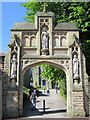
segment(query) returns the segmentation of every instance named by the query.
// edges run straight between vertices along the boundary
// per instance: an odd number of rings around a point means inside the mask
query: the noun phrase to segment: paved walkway
[[[44,93],[43,94],[43,90],[41,96],[38,97],[37,105],[36,106],[37,110],[31,111],[30,107],[30,103],[27,103],[24,109],[24,116],[28,118],[65,118],[66,116],[66,109],[67,105],[66,107],[66,102],[63,97],[60,96],[60,92],[58,91],[57,95],[55,90],[50,90],[50,94]],[[45,100],[45,113],[43,113],[43,100]]]
[[[88,117],[71,118],[67,118],[66,115],[66,101],[62,98],[64,97],[61,97],[59,92],[59,90],[57,95],[55,92],[55,90],[50,90],[50,94],[47,94],[42,92],[42,95],[38,97],[37,108],[38,109],[32,112],[30,106],[30,102],[29,102],[25,105],[24,112],[24,117],[9,119],[4,119],[7,120],[90,120],[90,118]],[[43,113],[43,105],[42,103],[44,102],[42,102],[45,98],[46,107],[45,111],[47,112]]]

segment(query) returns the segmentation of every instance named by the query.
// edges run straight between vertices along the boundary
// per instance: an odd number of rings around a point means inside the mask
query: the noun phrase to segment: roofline
[[[27,30],[23,29],[10,29],[10,31],[37,31],[37,29],[25,29]]]
[[[10,29],[10,31],[33,31],[31,30],[36,31],[38,30],[36,29],[25,29],[27,30],[23,29]]]
[[[0,51],[1,53],[8,54],[6,52]]]
[[[14,30],[16,29],[12,29],[9,31],[35,31],[35,32],[39,30],[35,29],[26,29],[28,30],[22,29],[18,29]],[[71,30],[67,29],[69,30],[65,29],[56,29],[55,31],[55,29],[51,32],[58,31],[80,31],[77,29],[78,30],[74,29]]]
[[[68,30],[70,29],[67,30],[63,29],[59,30],[61,29],[55,29],[57,30],[53,30],[53,32],[56,31],[54,32],[59,31],[80,31],[78,29],[76,30],[77,29]]]

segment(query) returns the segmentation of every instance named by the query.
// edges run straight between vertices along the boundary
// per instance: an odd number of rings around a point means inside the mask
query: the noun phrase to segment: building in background
[[[47,87],[52,88],[51,81],[45,78],[40,77],[41,73],[45,70],[44,69],[43,67],[39,67],[37,66],[32,68],[28,70],[27,70],[24,76],[23,85],[28,88],[28,87],[33,86],[35,88],[40,88],[47,89]]]
[[[7,53],[0,51],[0,68],[2,71],[3,73],[4,71],[4,59]]]

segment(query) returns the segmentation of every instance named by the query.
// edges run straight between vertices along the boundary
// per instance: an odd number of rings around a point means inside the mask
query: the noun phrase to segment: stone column
[[[23,114],[23,81],[22,68],[20,71],[20,76],[18,90],[18,112],[19,116],[22,116]]]
[[[9,48],[9,75],[10,77],[11,69],[11,48]],[[10,85],[10,78],[8,81],[8,85]]]
[[[50,56],[52,56],[53,52],[53,46],[51,45],[53,45],[52,41],[53,37],[52,33],[53,27],[52,18],[49,18],[49,25],[50,23],[49,28],[49,48]]]
[[[38,47],[37,52],[40,57],[40,51],[41,47],[40,44],[41,46],[40,42],[41,44],[40,38],[41,40],[40,35],[40,25],[37,26],[39,27],[35,26],[36,27],[38,28],[37,37],[37,49]],[[36,17],[35,20],[36,22],[34,22],[39,24],[40,22],[40,19],[38,17],[39,21],[38,23],[36,20]]]
[[[36,75],[37,87],[39,87],[39,68],[37,66],[36,71]]]
[[[17,59],[18,57],[17,61],[18,65],[17,66],[17,84],[16,82],[17,86],[19,86],[19,82],[20,76],[19,78],[20,72],[20,47],[18,47],[18,52],[17,56],[18,54]]]
[[[81,60],[82,56],[82,53],[80,47],[78,47],[79,59],[80,63],[79,61],[79,69],[80,81],[81,86],[82,84],[82,68],[83,70],[82,65],[82,58]]]
[[[90,115],[90,82],[88,83],[88,87],[89,99],[88,98],[89,101],[89,117]]]
[[[68,117],[72,116],[72,90],[73,80],[73,76],[72,72],[73,74],[72,63],[72,50],[71,47],[69,53],[70,51],[69,55],[70,53],[70,66],[69,70],[67,70],[66,78],[67,82],[67,116],[70,116]]]
[[[77,87],[75,91],[75,88],[72,93],[72,116],[80,116],[84,117],[85,116],[84,105],[83,91],[82,88],[80,91]]]

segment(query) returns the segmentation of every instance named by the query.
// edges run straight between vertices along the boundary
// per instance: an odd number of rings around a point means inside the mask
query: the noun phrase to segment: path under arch
[[[31,118],[65,118],[66,116],[66,111],[67,105],[66,107],[66,102],[62,96],[60,96],[60,94],[59,89],[57,95],[56,92],[53,88],[51,91],[50,89],[50,94],[44,93],[44,92],[43,90],[41,96],[38,97],[37,106],[36,104],[37,110],[31,111],[30,107],[30,103],[27,103],[24,108],[24,117]],[[46,105],[45,113],[43,113],[43,101],[45,98],[45,107]]]

